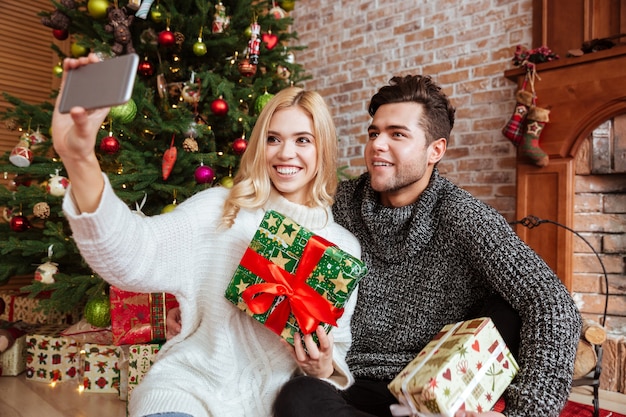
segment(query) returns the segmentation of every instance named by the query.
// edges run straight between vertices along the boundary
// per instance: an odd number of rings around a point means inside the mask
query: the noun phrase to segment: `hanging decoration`
[[[134,19],[133,15],[128,16],[125,8],[120,8],[116,6],[108,8],[106,13],[109,20],[109,23],[104,27],[107,32],[113,34],[114,42],[111,48],[112,52],[117,55],[124,53],[130,54],[135,52],[130,27]],[[105,0],[97,0],[100,1],[107,1]]]
[[[201,26],[199,33],[197,41],[194,44],[192,48],[193,52],[196,56],[204,56],[207,52],[207,45],[203,42],[202,35],[203,29]]]
[[[214,172],[212,168],[206,165],[201,162],[200,166],[197,167],[194,174],[194,177],[197,184],[206,184],[211,183],[214,179]]]
[[[164,214],[173,211],[177,206],[177,195],[176,190],[174,190],[173,195],[173,202],[163,207],[162,211],[161,209],[161,214]]]
[[[278,36],[272,33],[271,29],[269,29],[268,32],[263,34],[262,36],[262,40],[264,43],[266,48],[269,50],[273,49],[278,43]]]
[[[177,149],[174,144],[175,134],[172,135],[170,148],[165,151],[163,156],[162,167],[162,176],[164,180],[168,179],[170,175],[177,158]]]
[[[38,218],[43,219],[47,219],[50,215],[51,212],[49,204],[46,202],[37,202],[33,207],[33,214]]]
[[[174,32],[171,31],[169,25],[169,20],[168,22],[165,30],[161,31],[158,36],[158,44],[163,47],[168,48],[174,46],[176,42],[176,38]]]
[[[256,19],[251,23],[250,27],[251,37],[248,43],[248,58],[253,65],[257,65],[259,61],[260,47],[260,32],[261,28]]]
[[[11,217],[10,222],[10,227],[12,231],[17,232],[23,232],[29,229],[31,225],[27,217],[23,215],[20,210],[20,213]]]
[[[30,148],[30,142],[27,140],[21,139],[18,143],[12,150],[9,157],[9,161],[14,165],[22,168],[29,167],[34,157],[32,152]]]
[[[540,136],[542,131],[549,119],[550,109],[537,107],[537,96],[535,90],[535,82],[541,79],[537,73],[536,64],[559,59],[558,55],[554,54],[550,49],[544,46],[529,50],[517,45],[513,60],[514,65],[524,68],[526,72],[525,77],[520,90],[515,93],[516,103],[513,113],[502,130],[502,134],[518,148],[521,155],[540,167],[548,166],[549,156],[540,147]]]
[[[41,282],[45,284],[51,284],[55,282],[54,274],[55,276],[59,271],[57,263],[52,262],[53,252],[53,243],[48,248],[47,261],[37,267],[34,274],[34,280]]]
[[[210,107],[213,114],[217,116],[224,116],[228,113],[229,107],[227,102],[220,95],[220,97],[212,102]]]
[[[216,34],[224,32],[229,27],[230,23],[230,17],[226,13],[226,8],[220,0],[215,6],[215,10],[214,19],[212,27],[212,33]]]
[[[63,176],[59,175],[59,170],[56,170],[56,173],[53,175],[51,174],[46,186],[46,190],[50,195],[58,197],[62,197],[64,196],[69,185],[69,180]]]
[[[246,150],[248,145],[248,141],[245,139],[245,135],[242,135],[242,137],[238,138],[233,141],[232,148],[234,153],[238,155],[242,155],[245,151]]]
[[[149,77],[153,75],[154,73],[154,65],[149,61],[147,56],[145,56],[143,60],[138,64],[138,72],[141,76],[145,77]]]

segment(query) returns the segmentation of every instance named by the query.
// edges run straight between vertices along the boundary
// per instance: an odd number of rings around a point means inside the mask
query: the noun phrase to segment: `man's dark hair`
[[[368,110],[372,118],[380,106],[391,103],[414,102],[422,104],[424,114],[420,121],[421,125],[425,132],[428,143],[440,138],[449,140],[455,117],[455,109],[451,104],[447,96],[441,91],[441,87],[434,82],[430,76],[414,75],[408,75],[403,77],[397,76],[391,78],[388,85],[381,88],[371,99]]]

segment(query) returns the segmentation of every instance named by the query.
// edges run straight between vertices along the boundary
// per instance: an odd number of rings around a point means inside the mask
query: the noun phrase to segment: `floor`
[[[120,400],[116,394],[111,394],[79,392],[76,384],[69,382],[60,383],[53,387],[45,383],[27,380],[24,374],[16,377],[0,377],[0,417],[92,417],[96,416],[117,417],[126,417],[126,402]],[[605,391],[600,391],[600,408],[626,415],[626,395]],[[569,399],[582,403],[591,404],[592,396],[592,390],[588,387],[575,387]]]

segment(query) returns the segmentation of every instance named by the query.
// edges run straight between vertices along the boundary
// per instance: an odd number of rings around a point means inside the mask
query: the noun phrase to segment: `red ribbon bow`
[[[338,308],[334,306],[306,283],[306,281],[323,255],[327,247],[335,245],[318,236],[314,235],[310,238],[305,247],[295,275],[274,264],[248,247],[240,264],[267,282],[249,286],[242,294],[242,298],[254,314],[261,314],[267,311],[278,296],[285,296],[268,317],[264,325],[280,336],[289,317],[290,311],[294,315],[303,334],[310,334],[316,329],[320,322],[324,322],[337,326],[336,320],[342,316],[344,308]]]

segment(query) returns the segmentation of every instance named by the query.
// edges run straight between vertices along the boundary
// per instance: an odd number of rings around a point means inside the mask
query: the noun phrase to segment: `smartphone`
[[[93,109],[120,105],[126,103],[131,97],[136,76],[139,59],[138,55],[133,53],[111,58],[74,69],[68,71],[59,105],[59,112],[68,113],[72,107],[78,106],[88,109]]]

